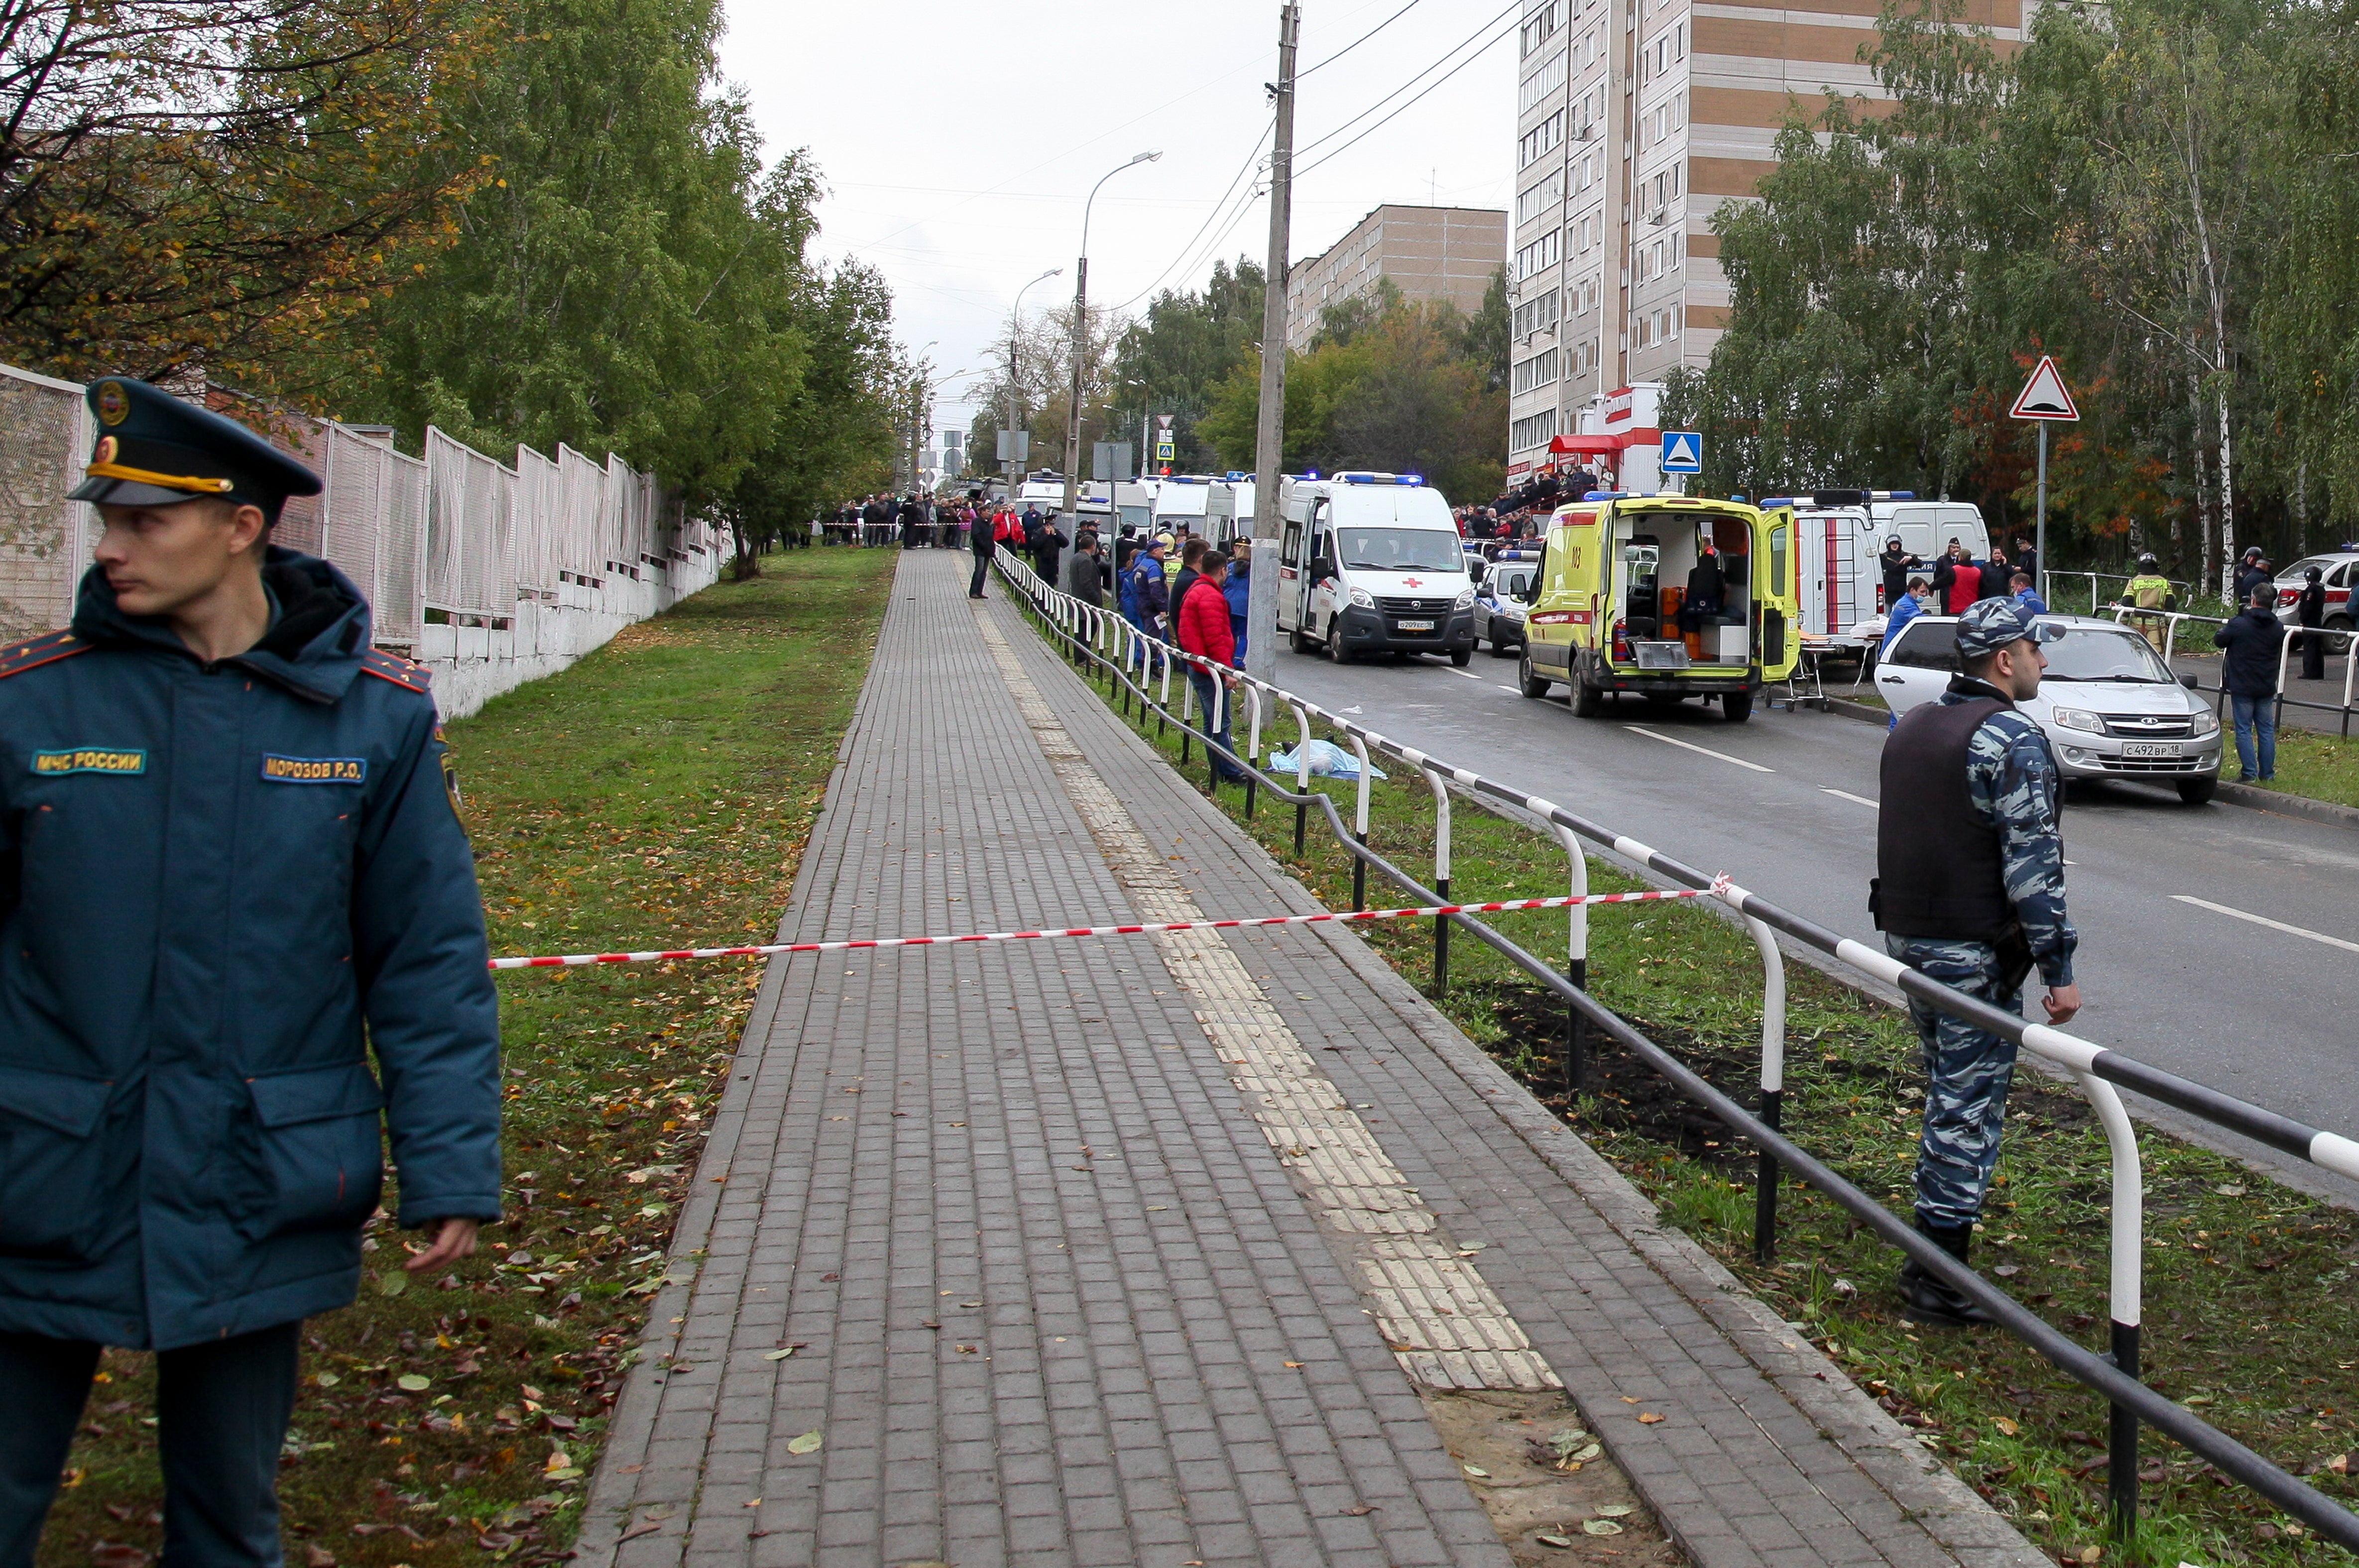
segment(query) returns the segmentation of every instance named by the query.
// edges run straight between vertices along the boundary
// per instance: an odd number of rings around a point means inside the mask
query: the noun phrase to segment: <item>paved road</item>
[[[2078,976],[2087,1004],[2073,1032],[2314,1125],[2359,1135],[2359,1044],[2354,1044],[2354,954],[2359,954],[2359,832],[2227,805],[2187,808],[2163,789],[2104,784],[2074,791],[2065,816],[2071,914],[2082,934]],[[1632,701],[1592,721],[1571,717],[1561,687],[1544,703],[1514,692],[1516,662],[1482,654],[1462,673],[1434,658],[1339,665],[1282,654],[1278,682],[1406,743],[1554,800],[1707,871],[1723,871],[1781,904],[1863,941],[1878,941],[1864,905],[1874,862],[1881,729],[1842,716],[1760,712],[1740,727],[1691,703],[1658,714]],[[2303,929],[2307,937],[2184,901],[2190,897]]]

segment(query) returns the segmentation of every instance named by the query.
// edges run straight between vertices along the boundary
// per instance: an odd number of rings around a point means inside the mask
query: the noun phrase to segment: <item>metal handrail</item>
[[[2287,627],[2288,634],[2281,644],[2275,700],[2277,718],[2287,706],[2342,715],[2341,734],[2348,737],[2352,719],[2359,710],[2354,696],[2359,696],[2359,632],[2338,633],[2323,628]],[[2332,704],[2285,696],[2286,672],[2292,651],[2304,635],[2343,638],[2346,667],[2341,703]],[[2145,611],[2129,606],[2107,606],[2116,624],[2128,624],[2126,617],[2162,618],[2167,622],[2162,654],[2168,668],[2180,624],[2190,621],[2223,627],[2228,620],[2184,611]],[[2215,711],[2228,694],[2223,679],[2221,685],[2206,687],[2197,680],[2192,688],[2213,696]]]
[[[1570,1004],[1575,1049],[1583,1025],[1595,1023],[1757,1147],[1763,1171],[1756,1191],[1756,1257],[1773,1244],[1777,1167],[1789,1166],[1930,1271],[1952,1285],[2054,1365],[2111,1400],[2108,1494],[2117,1530],[2127,1536],[2136,1525],[2138,1423],[2152,1425],[2337,1543],[2359,1551],[2359,1517],[2137,1380],[2141,1304],[2143,1185],[2134,1130],[2114,1086],[2121,1085],[2337,1173],[2359,1178],[2359,1141],[2311,1128],[1962,994],[1905,964],[1553,805],[1391,741],[1272,685],[1266,690],[1294,709],[1303,730],[1294,792],[1260,771],[1256,751],[1243,758],[1201,735],[1211,768],[1223,757],[1297,810],[1297,852],[1302,849],[1305,813],[1315,803],[1355,865],[1355,902],[1364,905],[1365,869],[1372,865],[1407,892],[1431,902],[1447,902],[1365,845],[1369,747],[1419,768],[1438,790],[1451,784],[1538,816],[1571,850],[1576,892],[1585,891],[1585,860],[1573,838],[1588,838],[1669,880],[1711,892],[1744,920],[1765,956],[1763,1116],[1752,1115],[1590,996],[1585,984],[1585,906],[1574,905],[1577,976],[1564,977],[1474,917],[1461,914],[1438,918],[1439,929],[1456,920]],[[2114,1168],[2109,1292],[2112,1353],[2103,1359],[2082,1348],[1785,1138],[1777,1126],[1783,1063],[1783,968],[1771,930],[1784,933],[1926,1003],[2064,1066],[2093,1103],[2107,1138]],[[1312,711],[1353,741],[1361,764],[1354,828],[1347,828],[1329,795],[1309,789],[1307,750]],[[1056,623],[1043,602],[1066,598],[1017,562],[1000,568],[1047,623]],[[1159,642],[1167,693],[1169,663],[1181,659],[1256,688],[1266,684]],[[1097,661],[1144,705],[1154,701],[1112,662]]]

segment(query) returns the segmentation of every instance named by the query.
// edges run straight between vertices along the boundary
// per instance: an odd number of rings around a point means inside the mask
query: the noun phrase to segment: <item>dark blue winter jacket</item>
[[[71,630],[0,647],[0,1330],[165,1349],[242,1333],[348,1304],[361,1273],[360,1227],[379,1201],[382,1128],[400,1177],[400,1223],[499,1214],[497,1020],[473,859],[450,793],[426,672],[370,646],[368,611],[352,584],[325,562],[274,547],[264,569],[276,616],[260,646],[208,666],[160,622],[123,615],[101,571],[84,577]]]
[[[1250,593],[1249,561],[1233,561],[1229,567],[1223,592],[1229,605],[1232,634],[1234,644],[1237,666],[1242,667],[1246,646],[1246,629]]]

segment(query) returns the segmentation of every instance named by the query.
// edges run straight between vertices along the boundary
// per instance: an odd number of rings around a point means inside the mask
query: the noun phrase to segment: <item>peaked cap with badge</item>
[[[323,486],[311,470],[242,425],[140,380],[111,376],[90,384],[84,395],[100,428],[84,480],[67,498],[99,504],[163,506],[202,497],[215,497],[258,507],[274,524],[288,497],[318,495]]]
[[[361,1272],[361,1227],[376,1207],[385,1141],[399,1173],[402,1226],[499,1215],[497,1017],[473,856],[446,784],[444,745],[426,669],[372,644],[369,606],[332,562],[269,546],[261,568],[271,622],[253,648],[207,663],[162,618],[125,612],[102,567],[83,575],[71,628],[0,645],[0,1333],[169,1350],[282,1324],[352,1302]],[[158,506],[211,494],[277,513],[287,497],[319,492],[319,478],[245,427],[132,378],[104,378],[87,391],[101,432],[77,500]]]

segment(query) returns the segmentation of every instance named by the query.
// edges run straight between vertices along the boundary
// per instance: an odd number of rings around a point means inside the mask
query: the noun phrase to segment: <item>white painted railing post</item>
[[[2136,1133],[2114,1086],[2077,1069],[2073,1075],[2098,1114],[2108,1141],[2112,1166],[2109,1286],[2110,1359],[2125,1377],[2139,1379],[2142,1310],[2143,1176]],[[2114,1533],[2125,1541],[2134,1534],[2137,1510],[2139,1423],[2131,1410],[2117,1402],[2111,1405],[2109,1423],[2108,1497]]]
[[[1451,903],[1451,801],[1445,775],[1437,767],[1419,765],[1432,793],[1435,804],[1434,882],[1441,903]],[[1433,979],[1434,994],[1439,997],[1447,989],[1450,916],[1436,916]]]

